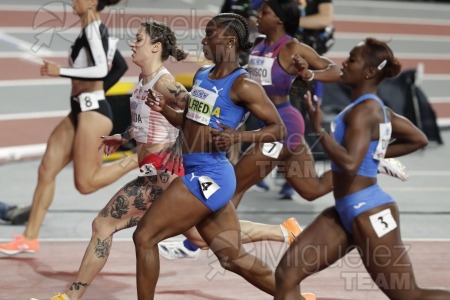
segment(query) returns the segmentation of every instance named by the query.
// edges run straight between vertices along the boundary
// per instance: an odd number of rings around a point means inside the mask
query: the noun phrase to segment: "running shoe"
[[[158,245],[160,255],[170,260],[184,258],[194,259],[197,258],[200,252],[200,249],[195,250],[197,251],[192,251],[188,249],[184,246],[183,242],[160,242]]]
[[[407,181],[407,180],[410,176],[407,174],[405,166],[397,159],[393,158],[383,158],[385,159],[381,159],[378,167],[378,171],[379,173],[388,175],[393,177],[398,178],[403,181]]]
[[[39,243],[38,239],[28,240],[26,240],[23,236],[19,235],[14,238],[14,241],[7,243],[0,244],[0,252],[7,255],[14,255],[22,253],[35,253],[38,251],[39,247]]]
[[[303,293],[301,294],[302,298],[302,299],[307,300],[316,300],[316,298],[315,294],[311,293]]]
[[[65,294],[59,294],[54,296],[49,300],[70,300],[70,298]]]
[[[251,187],[251,191],[264,192],[268,191],[270,190],[270,186],[266,183],[264,179],[263,179]]]
[[[280,189],[279,196],[280,194],[279,200],[293,200],[294,190],[290,184],[285,180],[281,190]]]
[[[59,294],[54,296],[49,300],[70,300],[70,298],[65,294]],[[30,300],[40,300],[35,298],[34,298],[30,298]]]
[[[295,218],[289,218],[284,221],[280,226],[283,233],[284,234],[286,243],[290,244],[294,242],[295,238],[302,232],[302,229]]]
[[[21,225],[25,224],[28,220],[31,210],[31,206],[26,206],[24,207],[13,207],[15,208],[9,210],[7,214],[7,218],[11,223],[13,225]]]

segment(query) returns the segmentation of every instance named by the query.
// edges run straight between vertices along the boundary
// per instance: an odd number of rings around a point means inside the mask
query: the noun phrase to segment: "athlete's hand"
[[[41,76],[49,76],[56,77],[60,75],[60,70],[61,66],[60,65],[56,63],[51,61],[43,60],[43,65],[42,65],[40,70]]]
[[[236,137],[237,137],[236,132],[238,132],[229,127],[220,123],[221,122],[217,122],[217,124],[224,130],[220,130],[212,128],[211,127],[210,131],[212,142],[218,147],[216,148],[222,151],[227,150],[231,146],[237,142]]]
[[[158,156],[163,158],[160,169],[164,170],[166,172],[171,172],[173,175],[175,172],[180,173],[183,164],[182,151],[182,137],[183,136],[179,135],[175,143],[171,146],[162,150],[158,154]]]
[[[101,137],[102,141],[98,148],[98,152],[99,151],[103,149],[103,153],[107,156],[116,151],[124,142],[124,140],[120,134],[116,134],[112,136],[103,136]]]
[[[322,114],[317,96],[315,94],[312,100],[312,98],[311,93],[308,91],[305,96],[305,98],[307,105],[307,109],[311,124],[313,132],[321,134],[320,133],[322,130]]]
[[[145,102],[151,109],[158,112],[162,112],[163,111],[166,104],[166,101],[163,95],[155,90],[149,89],[149,94],[148,92],[147,98]]]
[[[296,68],[299,76],[305,79],[307,79],[311,77],[308,70],[309,65],[304,58],[297,54],[296,54],[292,56],[292,62]]]

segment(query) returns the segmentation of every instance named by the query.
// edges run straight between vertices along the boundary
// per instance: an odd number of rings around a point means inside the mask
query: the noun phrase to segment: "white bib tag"
[[[384,158],[388,147],[392,132],[392,126],[390,122],[386,123],[380,123],[379,128],[379,140],[374,154],[373,157],[375,160],[379,160]]]
[[[140,167],[140,171],[139,175],[140,177],[149,176],[153,176],[157,175],[157,171],[153,164],[151,163],[147,164],[144,164],[144,165]]]
[[[263,57],[250,55],[247,69],[249,74],[252,79],[258,82],[262,85],[272,85],[272,81],[271,72],[273,64],[274,64],[275,58],[267,57]]]
[[[99,100],[97,96],[93,93],[83,93],[79,95],[78,98],[80,105],[81,111],[87,111],[94,110],[99,108]]]
[[[199,182],[201,189],[202,192],[206,199],[207,199],[219,189],[220,189],[220,186],[211,179],[210,177],[206,176],[200,176],[199,178]]]
[[[397,228],[397,224],[391,213],[391,209],[386,209],[369,217],[372,224],[372,226],[376,233],[379,238],[383,236],[396,228]]]
[[[191,96],[189,100],[188,109],[186,116],[187,118],[205,125],[209,125],[209,124],[215,103],[219,93],[214,93],[198,86],[194,86],[191,92]]]
[[[279,142],[272,142],[270,143],[264,143],[263,146],[262,152],[265,156],[270,157],[277,159],[278,158],[283,147],[283,144]]]

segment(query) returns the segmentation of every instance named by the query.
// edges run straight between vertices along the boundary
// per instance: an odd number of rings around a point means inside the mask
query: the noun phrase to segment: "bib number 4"
[[[202,192],[205,198],[207,199],[217,191],[220,187],[216,182],[209,177],[207,176],[200,176],[199,178],[199,182],[201,189]]]

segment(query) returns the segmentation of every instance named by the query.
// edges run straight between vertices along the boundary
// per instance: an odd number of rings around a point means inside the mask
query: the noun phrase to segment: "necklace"
[[[162,63],[156,70],[148,74],[141,73],[142,77],[148,77],[159,71],[163,66]]]

